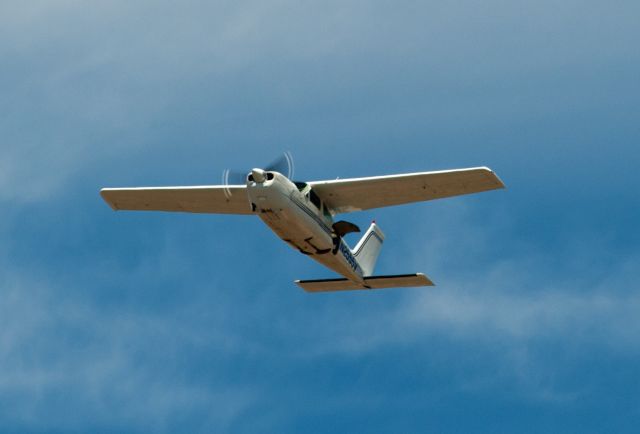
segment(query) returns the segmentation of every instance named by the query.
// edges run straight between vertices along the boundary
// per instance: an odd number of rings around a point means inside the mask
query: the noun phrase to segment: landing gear
[[[341,241],[341,237],[340,236],[336,234],[332,234],[333,245],[332,254],[336,255],[339,249]]]
[[[320,249],[314,245],[311,241],[314,238],[312,237],[305,239],[305,242],[315,249],[315,254],[323,254],[327,253],[332,249]]]
[[[333,242],[333,247],[332,254],[336,255],[340,247],[342,237],[348,233],[355,232],[360,232],[359,227],[352,223],[344,221],[338,221],[332,225],[334,233],[332,234]]]

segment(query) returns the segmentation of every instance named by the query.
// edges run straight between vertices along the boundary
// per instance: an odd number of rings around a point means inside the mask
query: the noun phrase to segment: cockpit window
[[[328,208],[326,203],[323,202],[323,212],[324,216],[328,219],[331,219],[332,217],[330,212]]]
[[[309,195],[311,201],[316,207],[319,211],[321,208],[321,200],[313,190],[310,190]]]
[[[301,192],[307,187],[307,183],[301,182],[294,182],[294,183],[300,192]]]

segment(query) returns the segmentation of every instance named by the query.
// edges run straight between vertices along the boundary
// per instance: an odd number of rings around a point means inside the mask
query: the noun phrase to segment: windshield
[[[309,193],[309,197],[311,201],[316,207],[319,210],[321,210],[321,201],[320,199],[315,192],[316,191],[310,190]]]

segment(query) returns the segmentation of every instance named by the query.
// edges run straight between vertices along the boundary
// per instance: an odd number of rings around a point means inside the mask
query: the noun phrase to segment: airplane
[[[293,163],[289,154],[285,152],[285,158],[270,167],[254,168],[248,173],[240,174],[244,183],[229,184],[229,171],[225,171],[222,185],[161,187],[103,188],[99,193],[113,210],[160,211],[173,212],[256,215],[280,238],[293,248],[339,274],[341,278],[306,280],[296,280],[295,283],[307,292],[380,289],[384,288],[434,286],[433,282],[422,273],[391,275],[373,275],[374,270],[385,236],[374,220],[353,249],[343,240],[346,234],[361,231],[357,225],[343,220],[334,221],[334,217],[339,214],[424,201],[505,188],[504,184],[493,171],[486,167],[478,167],[461,169],[306,182],[292,181]]]

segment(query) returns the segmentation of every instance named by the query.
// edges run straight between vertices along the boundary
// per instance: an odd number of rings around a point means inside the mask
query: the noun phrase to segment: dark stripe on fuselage
[[[333,232],[321,218],[312,210],[303,203],[302,203],[297,199],[293,197],[290,197],[291,201],[299,207],[303,211],[315,220],[329,236],[332,236]]]
[[[315,220],[328,235],[332,237],[333,236],[333,232],[320,217],[316,214],[303,203],[296,199],[290,196],[291,201],[295,204],[302,210]],[[358,263],[356,259],[352,253],[348,245],[340,238],[339,249],[343,256],[346,261],[353,270],[356,274],[361,268]]]

